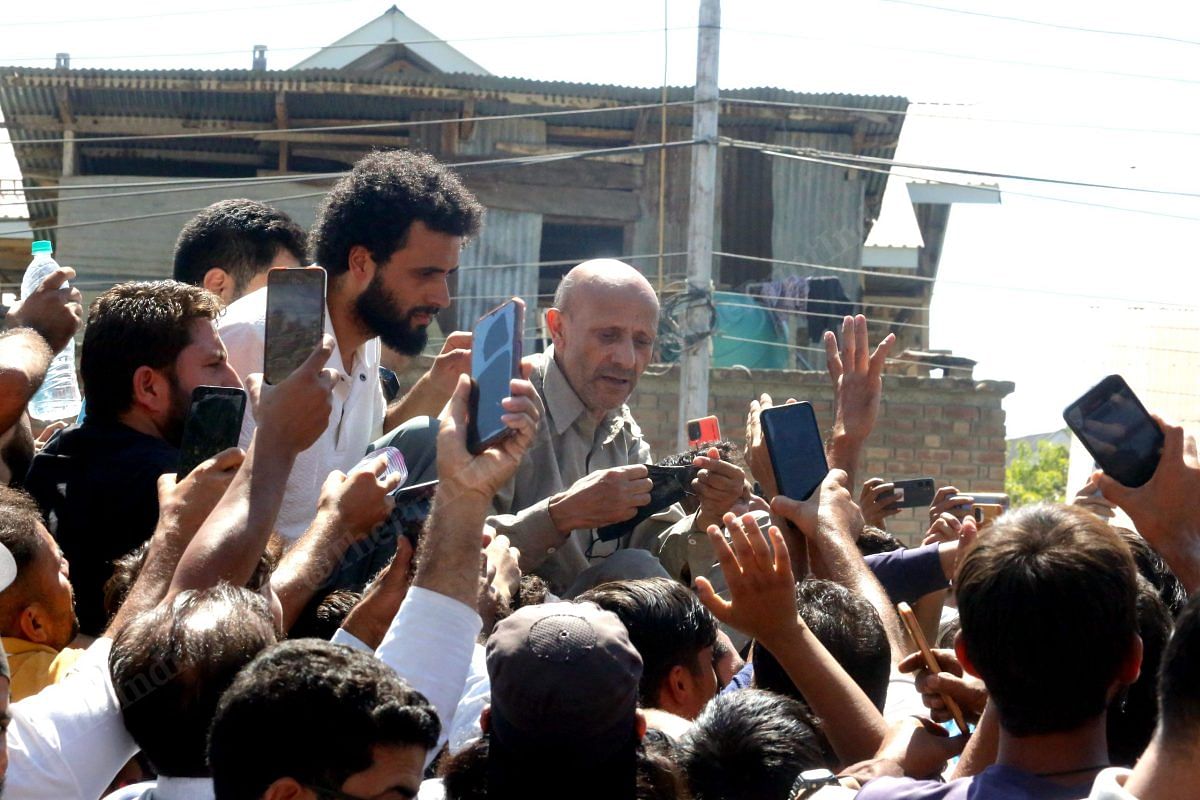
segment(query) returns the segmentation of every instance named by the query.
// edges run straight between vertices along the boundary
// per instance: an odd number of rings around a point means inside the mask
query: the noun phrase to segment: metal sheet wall
[[[59,203],[59,222],[66,226],[58,229],[56,253],[60,260],[75,267],[82,281],[87,281],[91,275],[115,276],[123,280],[171,277],[174,246],[181,228],[200,209],[214,202],[232,197],[242,197],[263,201],[289,214],[306,231],[313,221],[316,208],[330,182],[286,182],[228,187],[210,184],[194,190],[141,194],[135,188],[113,188],[111,184],[127,184],[162,180],[155,178],[120,176],[81,176],[62,179],[62,185],[90,187],[70,194],[77,196],[106,195],[95,199]],[[72,227],[79,223],[92,223],[101,220],[127,220]],[[281,199],[305,194],[317,195],[305,198]]]
[[[772,169],[772,252],[775,259],[857,269],[861,267],[864,236],[864,183],[857,171],[783,158],[774,158]],[[854,152],[850,135],[799,133],[780,133],[773,138],[774,143],[793,147],[811,147],[847,153]],[[861,295],[861,276],[812,268],[789,266],[775,263],[772,277],[838,274],[848,297],[857,301]]]
[[[526,332],[526,348],[528,352],[537,326],[537,308],[538,262],[541,240],[542,214],[494,209],[489,209],[481,235],[464,249],[460,261],[456,306],[457,326],[468,331],[482,314],[512,296],[522,296],[527,306]]]

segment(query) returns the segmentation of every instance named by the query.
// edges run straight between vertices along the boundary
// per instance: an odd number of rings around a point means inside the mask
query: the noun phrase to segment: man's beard
[[[190,410],[191,400],[190,394],[185,391],[175,375],[171,373],[170,377],[171,387],[171,407],[163,429],[164,437],[167,442],[177,448],[182,445],[182,436],[187,416]]]
[[[386,346],[404,355],[411,356],[419,355],[423,350],[427,341],[427,331],[425,326],[417,327],[412,324],[412,317],[419,314],[435,315],[439,309],[435,307],[415,307],[403,312],[400,304],[383,283],[378,270],[371,282],[355,301],[355,310],[360,321],[370,332],[379,337]]]

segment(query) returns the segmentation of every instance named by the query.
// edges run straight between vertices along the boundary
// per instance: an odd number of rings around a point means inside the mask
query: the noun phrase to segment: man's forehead
[[[657,300],[649,290],[629,283],[617,284],[592,282],[574,287],[568,308],[569,314],[588,320],[589,324],[625,326],[632,324],[648,324],[653,327],[657,324],[659,309]]]

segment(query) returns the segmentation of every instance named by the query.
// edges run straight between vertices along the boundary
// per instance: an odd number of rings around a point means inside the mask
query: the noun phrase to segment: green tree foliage
[[[1041,501],[1064,501],[1068,470],[1068,449],[1066,445],[1040,441],[1035,448],[1027,442],[1020,442],[1006,469],[1006,491],[1009,495],[1013,507]]]

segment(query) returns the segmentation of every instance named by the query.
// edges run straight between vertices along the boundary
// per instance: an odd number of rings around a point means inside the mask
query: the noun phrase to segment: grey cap
[[[638,686],[643,670],[642,659],[629,640],[628,633],[617,616],[590,603],[559,603],[523,607],[497,625],[486,646],[486,661],[491,684],[491,734],[507,749],[521,750],[535,748],[556,752],[587,752],[598,761],[629,743],[634,736]]]

